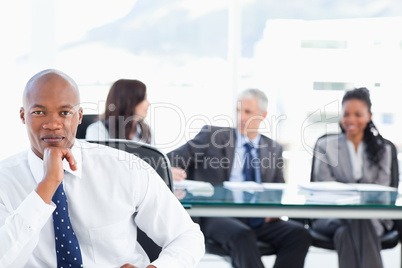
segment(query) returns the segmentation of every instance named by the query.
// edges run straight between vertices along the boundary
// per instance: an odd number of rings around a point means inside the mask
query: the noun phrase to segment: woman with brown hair
[[[96,140],[113,139],[124,139],[144,142],[149,144],[153,143],[149,126],[144,121],[150,104],[147,98],[146,85],[138,80],[120,79],[113,84],[108,94],[105,106],[105,113],[99,117],[99,121],[95,122],[88,126],[86,134],[86,139]]]

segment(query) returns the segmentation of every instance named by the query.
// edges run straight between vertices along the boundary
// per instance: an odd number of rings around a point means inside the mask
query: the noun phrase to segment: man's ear
[[[81,124],[82,122],[83,115],[83,111],[82,107],[80,107],[78,112],[79,116],[79,119],[78,124]]]
[[[27,123],[25,121],[25,112],[23,107],[21,107],[20,110],[20,118],[23,124]]]
[[[267,115],[267,111],[264,111],[261,116],[262,116],[263,119],[265,119]]]

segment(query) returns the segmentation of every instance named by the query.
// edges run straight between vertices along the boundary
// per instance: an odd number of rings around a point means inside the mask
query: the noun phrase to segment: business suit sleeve
[[[277,162],[274,175],[273,178],[273,182],[283,183],[285,182],[284,179],[283,171],[284,163],[282,154],[283,152],[283,147],[281,146],[277,146],[276,153],[278,157],[277,158]]]
[[[338,159],[333,158],[338,156],[336,153],[334,157],[332,147],[328,146],[326,139],[319,139],[316,144],[314,154],[314,164],[313,168],[311,181],[336,181],[333,171],[333,167],[337,165]],[[327,143],[327,147],[325,147]]]
[[[284,183],[284,178],[283,171],[284,163],[282,153],[284,148],[280,144],[262,135],[261,139],[259,152],[260,162],[261,160],[260,166],[261,176],[262,182],[269,182]]]
[[[170,161],[172,167],[178,167],[187,170],[194,166],[197,159],[202,159],[205,153],[206,149],[210,146],[211,132],[210,126],[204,126],[196,136],[191,140],[186,143],[180,147],[167,154]]]

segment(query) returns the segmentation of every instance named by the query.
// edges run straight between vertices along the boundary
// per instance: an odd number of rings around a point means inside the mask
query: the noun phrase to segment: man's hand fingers
[[[64,157],[68,162],[70,166],[70,167],[73,171],[77,170],[77,163],[70,149],[67,149],[66,153],[65,153]]]
[[[172,167],[171,171],[172,171],[173,180],[175,181],[179,181],[183,180],[187,178],[187,174],[184,170],[180,168]]]

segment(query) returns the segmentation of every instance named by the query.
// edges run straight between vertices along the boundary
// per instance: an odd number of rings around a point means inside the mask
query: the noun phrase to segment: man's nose
[[[47,121],[43,124],[43,128],[48,129],[58,129],[62,128],[63,125],[61,121],[61,118],[59,118],[56,116],[50,116]]]

